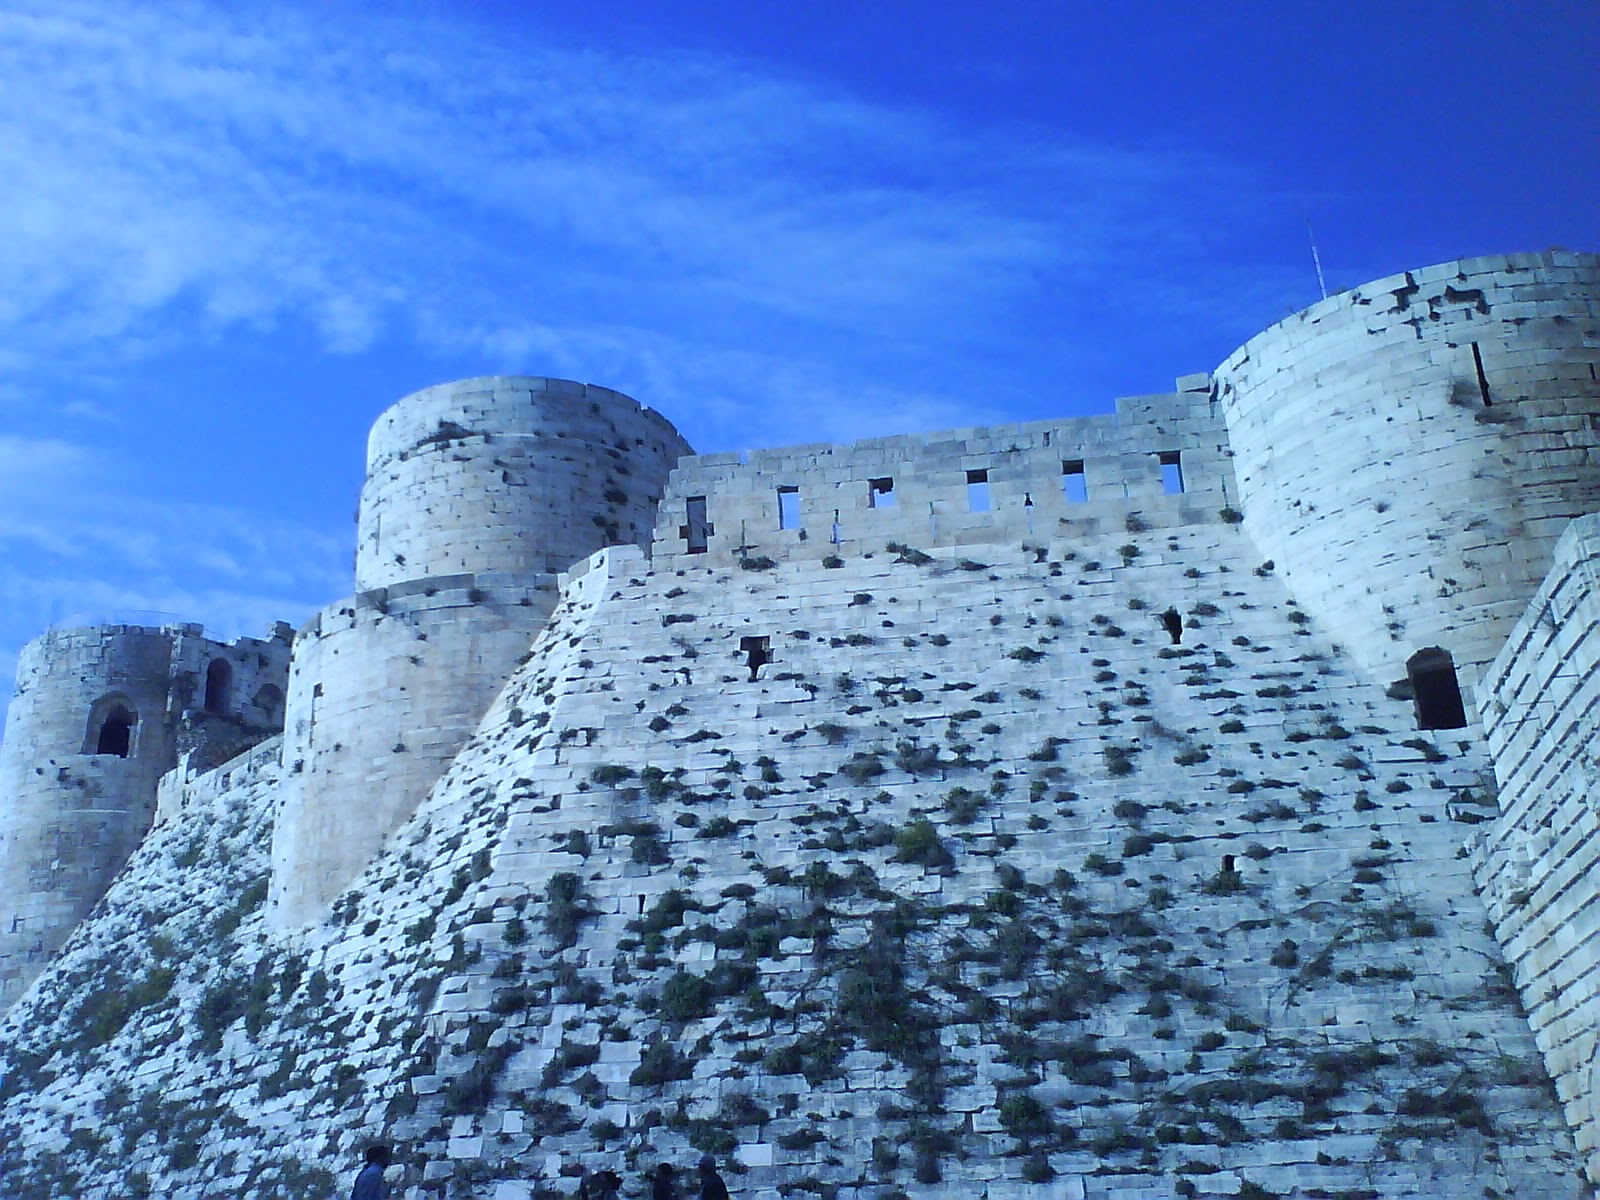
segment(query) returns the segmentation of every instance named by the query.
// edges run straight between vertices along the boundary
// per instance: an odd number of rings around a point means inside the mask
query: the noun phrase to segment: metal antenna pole
[[[1327,296],[1327,291],[1319,254],[1313,230],[1309,219],[1306,221],[1313,261],[1318,281],[1321,298],[1325,300]]]

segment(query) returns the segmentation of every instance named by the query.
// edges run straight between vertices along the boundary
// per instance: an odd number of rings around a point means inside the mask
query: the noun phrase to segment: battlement
[[[1255,336],[1217,368],[1102,415],[696,456],[664,417],[609,388],[538,377],[480,377],[413,392],[380,416],[368,440],[352,594],[264,640],[213,641],[192,625],[54,629],[25,649],[0,766],[0,1006],[61,953],[74,961],[18,1006],[35,1028],[68,993],[142,997],[111,1013],[154,1047],[181,1021],[214,1022],[173,1077],[224,1116],[193,1140],[207,1166],[233,1162],[240,1127],[295,1159],[305,1145],[351,1147],[351,1087],[431,1160],[594,1154],[621,1136],[670,1158],[690,1127],[727,1138],[768,1200],[789,1166],[821,1179],[936,1120],[955,1146],[948,1187],[1023,1200],[1022,1154],[1042,1180],[1185,1174],[1193,1162],[1334,1192],[1577,1194],[1565,1135],[1516,1056],[1545,1052],[1593,1178],[1600,1178],[1600,1107],[1595,1104],[1594,820],[1600,513],[1600,256],[1552,252],[1441,263],[1333,296]],[[96,1043],[67,1071],[39,1072],[14,1124],[63,1163],[81,1150],[62,1118],[129,1094],[127,1045],[91,1063]],[[150,932],[202,925],[212,963],[156,964]],[[135,1129],[127,1157],[179,1192],[197,1179]],[[208,854],[209,896],[229,905],[229,941],[193,913],[189,873]],[[852,1010],[865,987],[893,990],[896,1038]],[[78,942],[62,947],[140,845],[158,811],[161,826]],[[233,1114],[234,1095],[272,1098],[276,1124]],[[1242,1077],[1267,1089],[1259,1106],[1217,1100]],[[1138,1130],[1141,1170],[1110,1140],[1111,1129]],[[1535,1026],[1502,980],[1503,946]],[[561,1124],[523,1125],[530,1095]],[[236,1169],[227,1187],[277,1186]],[[95,967],[113,945],[134,968]],[[650,1105],[684,1118],[639,1126]],[[1016,1125],[1029,1100],[1048,1120]],[[878,1113],[865,1146],[857,1111]]]
[[[656,559],[723,563],[758,557],[819,560],[856,545],[898,542],[922,549],[1093,534],[1101,531],[1187,525],[1225,519],[1237,495],[1225,430],[1215,411],[1207,375],[1184,380],[1194,391],[1118,400],[1115,414],[870,439],[843,445],[820,444],[686,458],[674,471],[662,507],[653,551]]]

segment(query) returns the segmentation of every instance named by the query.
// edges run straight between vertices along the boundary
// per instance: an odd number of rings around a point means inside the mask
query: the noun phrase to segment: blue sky
[[[1449,3],[1193,4],[620,2],[218,3],[0,0],[0,672],[0,694],[9,694],[15,650],[51,622],[177,615],[229,635],[294,621],[347,592],[365,430],[380,410],[411,389],[470,374],[521,372],[574,377],[623,389],[667,414],[702,451],[1104,411],[1116,395],[1166,390],[1177,375],[1209,369],[1252,333],[1317,299],[1306,226],[1314,227],[1330,289],[1464,254],[1600,246],[1600,119],[1595,70],[1600,8],[1591,3]]]

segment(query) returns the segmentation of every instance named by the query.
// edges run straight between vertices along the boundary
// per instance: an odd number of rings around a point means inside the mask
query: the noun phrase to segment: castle
[[[1364,285],[1290,316],[1170,394],[1119,400],[1115,415],[697,457],[664,417],[607,388],[534,377],[472,379],[411,394],[379,417],[368,442],[353,595],[263,640],[210,641],[199,627],[53,629],[24,650],[0,759],[2,1127],[23,1147],[37,1194],[111,1195],[84,1165],[113,1129],[154,1195],[247,1183],[265,1195],[312,1196],[327,1180],[292,1165],[381,1129],[422,1147],[404,1194],[527,1198],[612,1143],[634,1158],[694,1145],[732,1153],[758,1189],[961,1191],[1129,1198],[1170,1172],[1181,1195],[1578,1195],[1577,1169],[1600,1182],[1600,958],[1595,952],[1600,603],[1600,256],[1556,252],[1455,261]],[[220,934],[179,913],[185,891],[216,907],[249,896]],[[193,1067],[152,1066],[153,1047],[191,1027]],[[260,1090],[234,1108],[206,1077],[219,1063]],[[781,1054],[749,1043],[784,1022],[793,1038]],[[1554,1082],[1561,1115],[1541,1104],[1535,1056]],[[1037,977],[1053,972],[1074,985],[1046,1004]],[[265,1138],[283,1152],[267,1168],[250,1156]],[[409,1055],[403,1072],[379,1068],[393,1044]],[[1368,1107],[1333,1104],[1366,1083]],[[226,987],[260,997],[233,1010]]]

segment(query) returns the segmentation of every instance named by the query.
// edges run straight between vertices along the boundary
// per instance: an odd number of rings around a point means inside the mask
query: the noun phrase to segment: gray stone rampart
[[[1500,785],[1500,811],[1477,848],[1476,874],[1547,1061],[1593,1178],[1600,1179],[1600,903],[1600,669],[1600,513],[1574,521],[1557,545],[1552,571],[1486,673],[1478,693],[1481,718]]]
[[[1567,521],[1600,506],[1600,257],[1555,251],[1452,262],[1370,283],[1313,306],[1251,339],[1216,370],[1217,391],[1228,426],[1247,529],[1302,596],[1371,675],[1389,681],[1403,676],[1409,655],[1435,645],[1451,652],[1466,683],[1493,657],[1549,566],[1552,549]]]
[[[648,545],[668,471],[690,449],[667,420],[618,392],[571,381],[534,377],[482,377],[431,387],[405,397],[380,416],[370,434],[359,518],[355,597],[327,607],[301,631],[291,681],[284,753],[289,780],[274,840],[272,916],[286,926],[314,919],[438,779],[530,644],[555,604],[558,574],[608,544]]]
[[[558,598],[556,578],[485,574],[433,578],[366,592],[323,609],[301,631],[295,645],[283,752],[286,782],[274,838],[272,912],[276,921],[288,927],[316,919],[442,774],[543,625]]]
[[[688,458],[673,473],[656,531],[655,557],[682,557],[686,566],[702,556],[690,548],[688,500],[703,497],[710,528],[705,554],[712,564],[753,557],[821,559],[856,546],[899,542],[926,550],[1218,521],[1235,494],[1225,435],[1206,391],[1119,399],[1115,416],[1068,419],[870,439],[839,446],[822,444]],[[1176,455],[1184,484],[1181,494],[1163,491],[1161,455]],[[797,519],[792,527],[781,528],[779,489],[797,491]],[[974,508],[973,472],[983,473],[987,507]],[[1085,497],[1074,501],[1067,492],[1071,475],[1076,473]]]
[[[601,546],[617,543],[649,544],[656,505],[669,470],[690,449],[665,418],[612,389],[540,377],[483,377],[431,387],[405,397],[380,416],[370,433],[358,533],[356,588],[361,591],[428,576],[492,572],[555,574]]]
[[[203,770],[194,768],[192,759],[186,755],[175,768],[163,775],[158,785],[155,823],[161,824],[213,805],[233,790],[255,785],[269,778],[275,781],[280,765],[283,738],[280,734],[260,742],[222,766]]]

